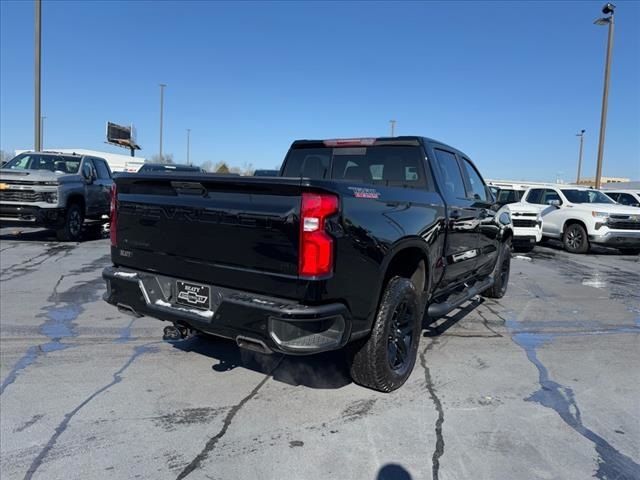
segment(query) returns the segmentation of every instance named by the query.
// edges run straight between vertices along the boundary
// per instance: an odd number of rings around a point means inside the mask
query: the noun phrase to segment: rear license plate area
[[[209,286],[180,281],[176,281],[176,303],[185,306],[206,310],[210,309],[210,299],[211,295]]]

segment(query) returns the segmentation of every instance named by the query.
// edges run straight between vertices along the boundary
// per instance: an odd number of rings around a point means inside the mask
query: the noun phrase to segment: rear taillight
[[[325,230],[326,219],[338,211],[338,197],[328,194],[303,193],[301,204],[300,235],[299,276],[312,277],[323,276],[331,273],[333,269],[333,257],[334,243],[333,239]]]
[[[117,188],[115,182],[111,187],[110,215],[110,237],[111,245],[115,247],[117,244]]]

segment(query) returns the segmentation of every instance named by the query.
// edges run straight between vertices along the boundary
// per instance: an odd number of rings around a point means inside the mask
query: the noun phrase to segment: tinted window
[[[287,158],[283,176],[288,177],[306,177],[314,179],[323,179],[328,178],[332,149],[328,148],[313,148],[309,149],[297,149],[291,150]]]
[[[562,192],[569,202],[574,203],[600,203],[611,204],[616,203],[604,194],[596,190],[562,189]]]
[[[610,193],[608,192],[605,194],[615,201],[618,202],[619,196],[622,194],[616,193]]]
[[[526,201],[533,204],[542,204],[542,197],[543,189],[534,189],[530,190],[527,196]]]
[[[624,193],[620,193],[617,201],[621,204],[626,205],[636,205],[640,202],[636,199],[630,194]]]
[[[99,179],[107,179],[111,178],[110,173],[105,161],[101,159],[94,159],[93,161],[97,171],[97,175]]]
[[[85,178],[89,178],[94,170],[95,172],[95,166],[94,168],[93,163],[90,158],[85,158],[82,165],[82,173]]]
[[[436,158],[443,178],[443,188],[445,196],[450,199],[459,198],[466,198],[466,192],[456,155],[446,150],[435,149]]]
[[[546,189],[543,191],[542,202],[540,203],[544,204],[549,205],[551,201],[558,201],[560,205],[561,204],[563,203],[559,195],[555,190],[551,189]]]
[[[137,171],[141,173],[146,172],[202,172],[202,169],[198,167],[187,165],[165,164],[145,164]]]
[[[504,189],[500,189],[498,195],[497,202],[501,204],[507,204],[519,202],[521,198],[522,192],[516,190]]]
[[[487,202],[487,195],[485,185],[480,176],[472,164],[467,159],[463,159],[463,164],[467,173],[468,179],[471,189],[470,195],[473,199],[478,200],[483,202]]]
[[[295,149],[290,152],[286,160],[283,176],[294,177],[300,176],[317,179],[330,178],[338,180],[348,180],[359,183],[366,183],[410,187],[424,187],[427,183],[423,167],[424,155],[421,148],[409,146],[368,146],[366,147],[352,147]]]
[[[35,154],[25,153],[17,156],[5,164],[2,168],[22,170],[24,169],[39,170],[48,170],[54,172],[74,174],[78,172],[80,161],[79,157],[55,155],[49,154]]]

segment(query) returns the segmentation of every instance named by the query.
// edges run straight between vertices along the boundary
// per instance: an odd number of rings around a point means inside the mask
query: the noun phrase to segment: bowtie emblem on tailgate
[[[194,292],[180,292],[178,298],[187,302],[196,305],[203,304],[207,301],[207,297],[203,295],[199,295]]]

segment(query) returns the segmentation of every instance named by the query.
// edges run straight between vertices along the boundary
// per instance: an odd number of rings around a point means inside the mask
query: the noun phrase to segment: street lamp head
[[[599,18],[594,21],[594,24],[597,25],[602,26],[609,25],[610,21],[610,17],[602,17],[604,18]]]
[[[615,5],[611,3],[606,3],[602,9],[602,13],[606,15],[611,15],[613,14],[616,7]]]

